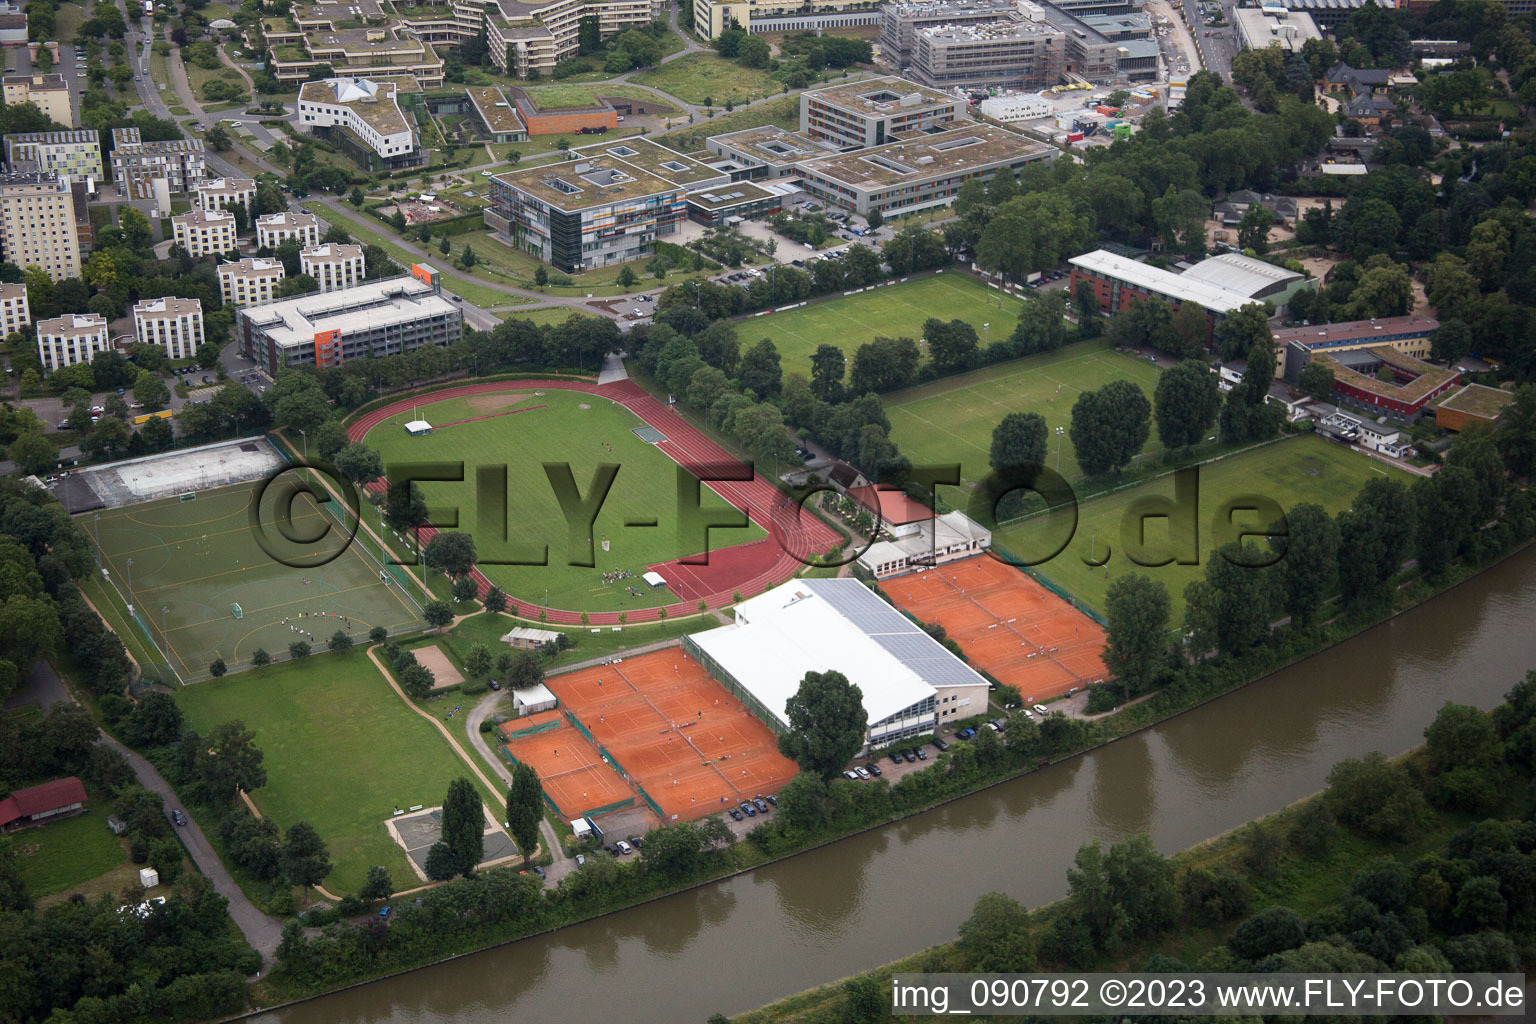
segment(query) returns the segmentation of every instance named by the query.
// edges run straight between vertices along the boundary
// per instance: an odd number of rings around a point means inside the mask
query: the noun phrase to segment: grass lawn
[[[430,506],[458,509],[461,528],[475,531],[481,571],[517,602],[548,602],[550,607],[588,611],[627,611],[678,602],[670,589],[650,590],[639,578],[648,566],[696,552],[678,550],[676,468],[670,458],[631,433],[642,421],[620,406],[588,394],[552,390],[539,395],[510,383],[507,393],[448,399],[419,407],[418,416],[441,426],[429,436],[408,437],[397,422],[383,421],[366,436],[386,463],[446,460],[465,463],[464,482],[422,482],[421,487]],[[589,493],[597,465],[615,462],[621,467],[592,527],[594,568],[569,566],[566,521],[541,465],[546,462],[568,463],[580,493]],[[507,505],[508,541],[502,542],[477,528],[475,466],[506,466],[512,492]],[[711,531],[710,542],[717,549],[758,539],[765,533],[753,524],[743,530]],[[495,565],[494,558],[536,557],[539,546],[548,546],[548,565]],[[538,406],[527,411],[445,428],[440,425],[517,408]],[[604,584],[601,573],[627,569],[634,574],[631,580]],[[723,500],[706,489],[701,498],[706,510],[724,508]],[[627,521],[654,518],[655,527],[627,527]],[[584,549],[585,532],[576,541]]]
[[[495,238],[488,227],[453,236],[455,252],[461,251],[464,244],[469,244],[480,259],[473,272],[512,286],[528,289],[536,289],[534,276],[539,262],[534,256]],[[572,275],[572,285],[548,285],[542,290],[549,295],[572,296],[596,295],[613,296],[656,288],[662,284],[644,270],[645,260],[623,264],[615,264]],[[674,268],[667,273],[666,285],[707,275]],[[622,267],[627,265],[638,277],[637,283],[627,290],[616,284]]]
[[[623,85],[604,82],[589,84],[563,82],[549,86],[529,87],[525,90],[536,107],[541,110],[598,105],[600,97],[620,97],[644,102],[649,106],[654,106],[661,116],[680,112],[680,108],[644,90]]]
[[[150,75],[158,90],[164,93],[172,93],[174,98],[173,86],[167,56],[152,48],[150,62]]]
[[[607,656],[654,642],[670,639],[711,627],[714,618],[695,615],[639,625],[593,627],[561,626],[575,646],[544,662],[547,671],[574,663]],[[494,656],[504,649],[499,638],[517,625],[544,628],[536,619],[517,619],[504,615],[481,614],[467,618],[450,632],[454,645],[461,655],[466,654],[474,643],[484,643]]]
[[[221,64],[218,69],[209,69],[184,61],[186,72],[195,97],[201,102],[213,102],[206,94],[205,89],[208,83],[214,80],[224,81],[249,95],[249,89],[237,71]]]
[[[452,779],[473,776],[432,725],[405,706],[360,648],[342,654],[328,653],[296,662],[286,662],[182,689],[176,696],[190,727],[205,733],[222,722],[240,719],[255,733],[255,743],[264,753],[268,784],[251,795],[261,812],[285,829],[300,820],[311,822],[325,839],[334,868],[323,884],[338,895],[360,889],[372,864],[386,866],[397,888],[406,888],[416,880],[405,853],[390,837],[383,824],[397,807],[440,805]],[[485,800],[502,801],[505,795],[481,792]]]
[[[1284,510],[1302,502],[1314,502],[1335,514],[1350,506],[1362,485],[1377,474],[1393,476],[1407,483],[1413,479],[1409,473],[1309,434],[1251,449],[1199,466],[1198,506],[1194,520],[1198,565],[1137,566],[1127,558],[1127,540],[1134,540],[1135,518],[1125,518],[1134,503],[1153,496],[1173,498],[1175,478],[1169,474],[1081,504],[1073,537],[1061,553],[1038,567],[1038,572],[1102,613],[1107,586],[1121,574],[1142,573],[1165,584],[1172,600],[1172,624],[1183,623],[1183,593],[1187,584],[1203,576],[1205,558],[1224,540],[1216,532],[1222,506],[1231,499],[1252,496],[1271,499]],[[1063,517],[1018,522],[996,531],[993,542],[1024,558],[1040,557],[1058,544],[1064,531]],[[1153,556],[1170,557],[1176,543],[1188,543],[1190,525],[1184,521],[1171,528],[1168,519],[1145,520],[1146,543]],[[1239,526],[1253,525],[1255,517],[1239,513],[1233,518]],[[1111,555],[1105,567],[1091,568],[1084,559],[1104,560],[1107,550]]]
[[[108,829],[106,821],[110,798],[103,793],[92,791],[90,795],[92,809],[86,813],[66,820],[20,832],[10,839],[10,848],[16,865],[33,897],[39,899],[66,892],[100,877],[114,872],[128,863],[126,845]]]
[[[799,126],[799,95],[791,95],[728,113],[718,113],[714,118],[699,118],[687,126],[676,128],[670,132],[655,136],[655,140],[679,151],[687,153],[702,149],[707,136],[728,133],[771,124],[790,130],[797,130]]]
[[[743,352],[763,336],[772,339],[778,349],[785,372],[799,372],[809,375],[812,355],[819,345],[829,343],[842,347],[850,363],[857,348],[877,336],[922,338],[922,325],[928,318],[961,319],[972,323],[981,338],[986,332],[982,324],[991,323],[990,339],[998,340],[1014,329],[1022,303],[961,273],[943,273],[793,310],[738,323]]]
[[[780,93],[782,86],[765,71],[749,68],[706,52],[693,53],[634,76],[632,80],[636,83],[654,88],[692,104],[722,106],[728,98],[737,104]]]
[[[576,311],[568,307],[558,306],[553,306],[527,310],[517,310],[504,315],[508,319],[527,319],[538,325],[543,325],[563,323],[569,316]]]
[[[1048,428],[1048,462],[1055,468],[1057,443],[1055,427],[1070,427],[1072,405],[1083,391],[1095,390],[1118,378],[1136,382],[1151,399],[1157,371],[1151,363],[1113,350],[1106,342],[1086,342],[1046,354],[1022,358],[886,395],[885,407],[892,424],[892,439],[915,464],[961,463],[963,480],[978,484],[990,471],[988,463],[992,432],[1002,418],[1010,412],[1033,411],[1045,416]],[[1071,482],[1081,478],[1069,436],[1061,436],[1060,472]],[[1162,450],[1154,429],[1143,451],[1150,454]],[[992,338],[1000,336],[995,320]],[[1005,321],[1007,330],[1012,331],[1012,321]]]
[[[80,25],[85,21],[85,3],[61,3],[55,6],[55,30],[51,38],[57,40],[62,47],[72,44],[78,34]]]

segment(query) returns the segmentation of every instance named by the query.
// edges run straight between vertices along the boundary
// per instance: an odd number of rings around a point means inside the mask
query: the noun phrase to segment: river
[[[1446,699],[1492,708],[1536,659],[1536,549],[1528,550],[1447,594],[1329,651],[1136,736],[935,810],[754,872],[601,919],[264,1015],[271,1024],[317,1024],[341,1021],[478,1024],[617,1017],[629,1024],[701,1024],[711,1012],[735,1013],[951,939],[979,893],[1001,890],[1034,907],[1065,896],[1065,870],[1079,845],[1095,838],[1107,843],[1147,830],[1160,850],[1173,853],[1318,791],[1335,761],[1376,749],[1395,755],[1421,742],[1423,730]]]

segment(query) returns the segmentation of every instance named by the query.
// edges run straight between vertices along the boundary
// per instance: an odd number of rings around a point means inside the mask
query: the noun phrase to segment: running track
[[[682,466],[738,461],[703,433],[629,379],[601,386],[587,381],[550,379],[474,383],[406,398],[358,417],[346,427],[350,440],[359,441],[379,422],[408,412],[425,397],[432,401],[513,390],[574,390],[616,402],[668,437],[657,447]],[[813,515],[801,514],[798,506],[783,507],[783,492],[756,472],[751,480],[710,482],[706,485],[768,532],[771,540],[763,544],[764,560],[757,572],[703,598],[711,608],[731,604],[735,592],[748,596],[793,577],[805,564],[789,552],[808,554],[827,551],[841,538]],[[581,610],[548,609],[548,621],[566,624],[580,624]],[[510,612],[525,614],[538,610],[538,604],[508,595]],[[629,611],[627,622],[655,621],[661,617],[659,608]],[[617,625],[618,612],[590,613],[590,625]],[[670,617],[697,613],[697,604],[678,603],[665,608]],[[477,568],[472,574],[483,598],[492,585]],[[420,532],[423,544],[437,532],[428,526]],[[377,481],[370,489],[382,492],[386,485]]]

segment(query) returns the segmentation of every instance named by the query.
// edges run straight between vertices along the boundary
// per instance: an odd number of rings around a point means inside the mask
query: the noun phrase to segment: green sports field
[[[279,533],[276,505],[284,489],[279,482],[263,492],[258,530],[251,525],[251,504],[259,484],[244,484],[198,493],[195,500],[167,499],[81,515],[80,525],[97,540],[109,581],[134,606],[141,626],[162,652],[169,646],[171,663],[184,680],[204,676],[213,660],[222,657],[230,669],[249,663],[255,649],[283,653],[303,628],[319,647],[339,628],[363,638],[374,625],[396,630],[419,623],[418,607],[379,579],[379,570],[354,543],[333,557],[345,538],[337,525],[304,494],[293,499],[290,525],[283,525],[296,544]],[[297,568],[284,562],[301,562],[313,567]]]
[[[887,395],[885,405],[896,445],[915,464],[961,463],[963,479],[972,486],[987,476],[992,431],[1008,413],[1033,411],[1045,417],[1048,427],[1047,465],[1057,466],[1058,428],[1070,428],[1072,405],[1083,392],[1095,390],[1118,378],[1138,383],[1150,400],[1156,385],[1157,368],[1145,360],[1117,352],[1105,342],[1085,342],[1042,355],[1031,356]],[[1071,482],[1082,478],[1069,435],[1060,435],[1060,472]],[[1143,450],[1145,459],[1162,450],[1154,428]]]
[[[1198,509],[1194,524],[1199,565],[1137,566],[1126,557],[1127,541],[1134,542],[1135,519],[1125,516],[1134,504],[1150,496],[1174,497],[1175,479],[1170,474],[1082,504],[1072,542],[1058,555],[1036,568],[1038,572],[1102,614],[1106,589],[1117,576],[1138,572],[1165,583],[1173,602],[1172,624],[1183,622],[1185,586],[1203,575],[1203,562],[1221,541],[1214,529],[1219,511],[1228,500],[1249,495],[1272,499],[1283,510],[1303,502],[1316,503],[1335,514],[1349,507],[1364,482],[1380,473],[1410,482],[1411,474],[1308,433],[1218,459],[1198,467]],[[1034,560],[1065,536],[1065,515],[1009,525],[995,532],[993,541],[1022,559]],[[1156,518],[1145,521],[1147,551],[1172,554],[1175,544],[1189,542],[1189,525],[1177,522],[1171,534],[1169,520]],[[1108,563],[1099,568],[1090,567],[1084,559],[1103,561],[1107,546],[1112,548]],[[1238,525],[1254,525],[1255,519],[1238,515]]]
[[[239,718],[255,733],[255,745],[263,751],[268,784],[251,794],[259,810],[285,829],[300,820],[314,825],[326,842],[334,868],[323,884],[338,895],[360,889],[372,864],[386,866],[397,889],[410,888],[416,878],[403,851],[383,827],[395,808],[440,805],[451,780],[471,774],[435,728],[403,703],[361,649],[268,666],[183,688],[176,696],[190,727],[205,734],[219,723]],[[431,705],[446,712],[456,703],[451,697]],[[481,793],[487,801],[505,795]]]
[[[850,365],[857,347],[879,336],[922,338],[922,326],[928,318],[965,320],[973,325],[980,339],[1000,340],[1013,332],[1022,303],[961,273],[943,273],[812,304],[802,308],[738,322],[738,334],[743,352],[764,337],[771,339],[779,352],[784,372],[810,373],[811,356],[820,344],[835,344],[846,352]]]
[[[386,466],[402,462],[463,461],[465,482],[424,482],[420,485],[430,507],[458,509],[459,528],[475,534],[480,571],[517,600],[544,603],[551,607],[596,612],[625,611],[676,603],[679,598],[668,588],[650,590],[640,578],[648,566],[697,552],[680,550],[677,532],[677,467],[670,457],[632,433],[645,424],[622,406],[593,395],[559,390],[517,390],[514,385],[504,392],[449,399],[419,407],[417,415],[435,425],[432,434],[410,438],[399,421],[383,421],[365,437],[381,454]],[[614,462],[620,467],[592,529],[594,567],[570,566],[566,520],[544,469],[544,463],[568,463],[581,496],[589,493],[597,465]],[[506,466],[508,487],[506,543],[478,524],[476,466]],[[765,537],[765,532],[750,523],[742,530],[711,530],[710,545],[716,550]],[[492,560],[534,557],[547,545],[549,565],[495,565]],[[705,510],[728,508],[723,500],[704,487],[700,501]],[[626,570],[629,577],[604,582],[604,575]],[[654,527],[625,524],[654,519]],[[586,535],[576,538],[584,550]],[[455,422],[489,416],[470,423]]]

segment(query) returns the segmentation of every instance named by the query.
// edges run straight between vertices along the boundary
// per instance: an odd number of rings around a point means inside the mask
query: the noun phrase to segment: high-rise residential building
[[[44,115],[58,124],[74,128],[77,123],[71,100],[71,92],[62,74],[6,75],[0,83],[4,104],[17,105],[30,102],[37,106]]]
[[[98,314],[67,313],[57,318],[38,321],[36,325],[38,356],[47,372],[84,362],[89,363],[96,353],[110,350],[107,320]]]
[[[232,205],[248,206],[255,196],[256,184],[253,179],[229,177],[223,178],[205,179],[195,185],[196,201],[198,208],[205,211],[221,210]]]
[[[113,178],[129,198],[153,198],[152,180],[157,177],[166,179],[170,192],[184,193],[195,188],[206,176],[204,142],[192,139],[143,142],[138,128],[113,129],[114,147],[111,156]]]
[[[362,245],[329,243],[308,248],[301,251],[300,258],[302,273],[314,278],[320,285],[322,293],[352,287],[362,282],[364,278],[364,259]]]
[[[0,338],[6,337],[21,330],[32,322],[27,291],[24,284],[16,283],[0,284]]]
[[[172,297],[163,297],[139,302],[132,308],[136,339],[140,343],[153,345],[161,349],[169,360],[193,359],[197,347],[205,340],[201,300]]]
[[[319,244],[320,236],[317,217],[313,214],[285,211],[259,217],[256,222],[257,242],[259,248],[275,249],[284,242],[291,239],[297,241],[302,248]]]
[[[275,300],[279,284],[286,276],[285,267],[280,260],[258,257],[249,257],[220,264],[217,271],[224,306],[234,307],[267,303]]]
[[[54,171],[65,181],[103,180],[104,176],[99,133],[94,130],[16,133],[3,137],[7,169],[13,173]]]
[[[81,270],[81,250],[74,199],[70,186],[53,171],[0,174],[0,258],[22,268],[38,266],[55,281],[79,277]]]
[[[235,216],[228,211],[206,212],[199,208],[171,218],[175,243],[184,247],[193,258],[222,255],[236,249],[237,227]]]

